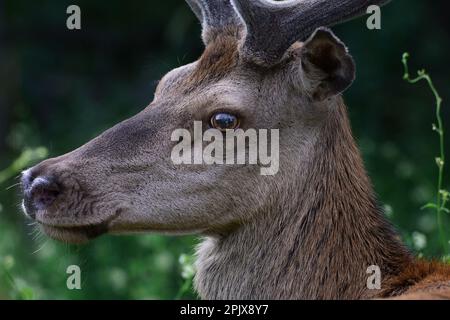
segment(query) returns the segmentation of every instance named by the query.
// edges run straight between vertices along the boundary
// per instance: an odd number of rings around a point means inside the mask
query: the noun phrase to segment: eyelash
[[[210,123],[210,119],[215,115],[220,113],[224,113],[233,115],[238,119],[240,124],[242,124],[242,123],[245,118],[240,112],[235,110],[222,108],[218,108],[220,109],[215,109],[215,110],[206,114],[206,118],[204,119],[205,123]]]

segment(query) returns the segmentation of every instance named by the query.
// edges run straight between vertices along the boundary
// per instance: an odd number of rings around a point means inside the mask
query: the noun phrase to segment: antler
[[[237,33],[243,28],[242,22],[229,0],[186,0],[186,1],[202,24],[203,31],[202,36],[204,43],[207,44],[219,34],[225,31]]]
[[[305,39],[317,28],[323,26],[330,26],[364,14],[370,5],[384,5],[391,0],[297,0],[277,2],[270,0],[231,0],[244,21],[247,28],[247,35],[241,53],[250,59],[260,64],[271,65],[279,61],[288,48],[296,41]]]

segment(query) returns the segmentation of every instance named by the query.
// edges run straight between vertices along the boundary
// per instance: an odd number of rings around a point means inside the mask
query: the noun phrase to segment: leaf
[[[433,203],[429,203],[421,207],[421,210],[430,209],[437,209],[437,205]]]
[[[29,287],[25,287],[21,289],[19,293],[21,299],[24,300],[33,300],[34,298],[34,290],[31,288]]]
[[[439,191],[439,192],[445,202],[446,201],[450,198],[450,192],[446,190],[443,189]]]

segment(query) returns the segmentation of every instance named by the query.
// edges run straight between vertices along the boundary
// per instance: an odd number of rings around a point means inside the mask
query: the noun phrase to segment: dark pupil
[[[214,121],[217,126],[221,129],[234,129],[236,124],[236,118],[234,115],[223,113],[219,113],[214,116]]]

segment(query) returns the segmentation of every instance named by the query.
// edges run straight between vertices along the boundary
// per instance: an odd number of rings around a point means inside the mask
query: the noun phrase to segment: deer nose
[[[23,204],[26,214],[34,220],[37,210],[44,210],[51,206],[57,198],[60,193],[60,189],[58,184],[54,178],[46,176],[38,176],[34,179],[32,172],[28,171],[25,171],[22,176],[22,186],[24,195],[24,199]]]

